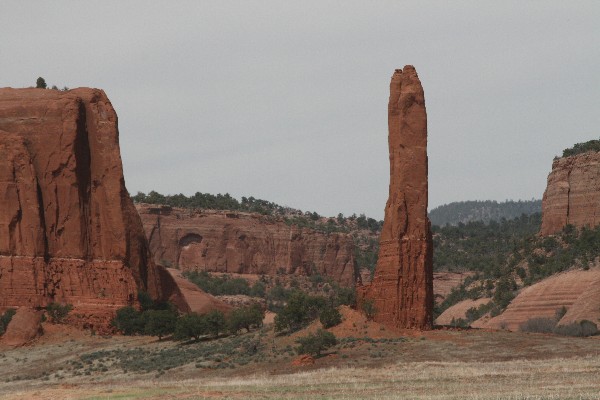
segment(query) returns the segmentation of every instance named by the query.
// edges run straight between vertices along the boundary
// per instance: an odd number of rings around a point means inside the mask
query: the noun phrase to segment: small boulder
[[[42,313],[31,308],[22,307],[18,309],[8,325],[5,333],[2,337],[3,344],[10,346],[17,347],[22,346],[30,342],[42,334],[42,328],[41,323],[42,317]]]
[[[310,355],[304,354],[292,361],[292,366],[306,366],[314,364],[315,362],[314,358]]]

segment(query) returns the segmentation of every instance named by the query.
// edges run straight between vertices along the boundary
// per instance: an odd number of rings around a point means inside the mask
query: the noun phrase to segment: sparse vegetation
[[[206,314],[205,318],[208,330],[214,337],[218,337],[220,333],[224,332],[227,326],[227,321],[225,315],[222,311],[217,310],[213,310]]]
[[[189,314],[185,314],[178,318],[176,322],[173,339],[178,340],[188,340],[192,338],[196,340],[199,340],[201,336],[208,334],[208,325],[205,317],[196,313],[191,313]]]
[[[166,310],[146,310],[142,315],[144,322],[144,333],[151,336],[157,336],[161,341],[164,336],[172,334],[175,330],[175,326],[178,316],[177,312],[173,310],[168,309]]]
[[[554,333],[565,336],[587,337],[590,336],[598,335],[599,331],[598,330],[597,324],[588,320],[581,320],[583,321],[575,322],[570,324],[562,325],[557,326],[554,330]]]
[[[46,89],[47,87],[47,85],[44,78],[42,77],[38,77],[36,81],[36,88]]]
[[[362,310],[367,318],[369,320],[373,320],[377,312],[374,302],[372,299],[366,299],[362,301],[361,306]]]
[[[297,354],[307,354],[311,355],[320,356],[321,352],[337,344],[336,337],[330,332],[320,329],[315,333],[309,333],[307,336],[299,338],[296,341],[299,345],[297,349]]]
[[[339,311],[333,306],[330,305],[323,308],[320,312],[319,318],[324,328],[329,328],[337,325],[342,322],[342,317]]]
[[[286,331],[291,332],[297,331],[318,317],[321,310],[325,308],[327,302],[324,297],[316,296],[311,296],[297,290],[290,297],[285,306],[275,317],[275,330],[278,332]]]
[[[600,140],[591,140],[589,141],[575,144],[574,146],[563,151],[563,157],[567,157],[587,152],[592,151],[596,152],[600,151]]]
[[[519,329],[523,332],[546,333],[552,333],[556,326],[557,321],[553,318],[541,317],[536,318],[532,318],[520,325]]]
[[[583,320],[567,324],[558,325],[558,323],[568,311],[564,306],[556,310],[554,318],[544,317],[532,318],[520,325],[519,330],[523,332],[542,333],[553,333],[564,336],[571,336],[584,337],[597,335],[599,332],[596,324],[587,320]]]
[[[130,306],[126,306],[121,308],[117,310],[116,314],[111,323],[111,325],[120,331],[125,335],[131,335],[140,334],[144,332],[145,322],[140,312],[134,308]]]
[[[70,312],[74,307],[70,304],[63,304],[52,302],[46,306],[46,311],[49,317],[51,322],[58,324],[62,324]]]
[[[564,336],[586,337],[589,336],[597,335],[599,331],[596,324],[588,320],[584,320],[568,324],[558,325],[556,319],[550,318],[533,318],[528,320],[519,327],[520,331],[524,332],[541,333],[553,333]]]
[[[236,309],[231,312],[227,319],[228,330],[233,334],[235,334],[242,329],[246,329],[247,333],[253,328],[261,328],[265,314],[265,312],[259,304],[254,304],[249,306]]]
[[[456,227],[433,227],[434,235],[434,270],[471,271],[476,273],[465,279],[462,284],[455,288],[435,310],[436,316],[452,305],[466,299],[478,299],[484,297],[492,297],[492,302],[486,307],[493,317],[502,312],[514,297],[520,288],[531,285],[545,278],[562,271],[576,267],[587,269],[600,252],[600,226],[592,229],[584,227],[580,229],[567,225],[562,232],[550,237],[537,237],[541,220],[538,214],[523,216],[514,220],[488,224],[478,223],[460,224]]]
[[[259,281],[255,284],[256,288],[250,286],[247,280],[240,278],[233,278],[229,275],[217,276],[212,275],[204,271],[188,271],[183,274],[186,278],[195,284],[201,289],[206,292],[213,295],[235,295],[244,294],[242,295],[258,294],[264,291],[264,284]]]
[[[465,224],[472,222],[482,222],[487,224],[491,221],[500,222],[503,220],[509,220],[517,218],[524,214],[529,215],[537,213],[541,213],[541,200],[536,200],[532,199],[527,201],[521,200],[516,201],[510,200],[503,202],[492,201],[488,200],[484,201],[464,201],[454,202],[436,207],[430,211],[429,216],[433,225],[444,226],[447,224],[455,226],[460,223]]]
[[[524,215],[512,220],[493,221],[488,224],[481,222],[471,222],[454,226],[447,225],[443,227],[432,226],[434,247],[434,271],[475,271],[481,273],[483,279],[496,279],[504,274],[502,268],[506,266],[514,252],[519,250],[529,238],[538,233],[541,225],[541,214]],[[514,259],[513,263],[518,259]]]
[[[144,203],[194,209],[208,209],[253,212],[265,215],[284,215],[290,213],[301,213],[303,212],[288,207],[284,207],[272,202],[251,197],[242,197],[240,202],[227,193],[214,195],[207,193],[203,193],[197,192],[193,195],[188,197],[182,194],[170,195],[164,195],[155,191],[151,191],[147,194],[139,192],[131,198],[137,203]]]

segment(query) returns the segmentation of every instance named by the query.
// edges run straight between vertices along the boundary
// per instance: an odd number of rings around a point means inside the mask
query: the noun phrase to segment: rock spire
[[[409,65],[395,71],[391,80],[388,110],[390,174],[389,195],[385,210],[384,226],[381,233],[379,256],[373,280],[369,285],[358,287],[360,303],[371,302],[375,309],[375,321],[398,328],[419,329],[432,329],[433,320],[433,294],[432,239],[429,220],[427,215],[428,195],[427,120],[423,88],[414,67]]]

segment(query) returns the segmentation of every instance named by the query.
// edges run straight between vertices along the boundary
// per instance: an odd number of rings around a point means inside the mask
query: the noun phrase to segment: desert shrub
[[[286,305],[275,317],[275,330],[279,332],[286,330],[292,332],[300,329],[318,317],[320,310],[326,306],[327,302],[325,298],[318,296],[310,296],[300,291],[295,291],[290,297]]]
[[[260,281],[256,281],[250,290],[250,296],[255,297],[265,298],[266,296],[266,286],[264,282]]]
[[[320,321],[324,328],[329,328],[337,325],[342,322],[342,317],[338,309],[332,306],[327,306],[321,310],[319,317]]]
[[[214,337],[218,337],[220,333],[224,331],[227,327],[227,323],[226,318],[223,312],[216,310],[210,312],[205,316],[208,332],[213,333]]]
[[[122,332],[123,334],[128,335],[142,334],[144,331],[145,322],[142,316],[142,313],[138,311],[134,308],[130,306],[126,306],[118,309],[115,316],[111,322],[111,325]]]
[[[596,324],[588,320],[582,320],[582,321],[569,324],[556,326],[554,330],[555,333],[560,335],[567,336],[585,337],[592,336],[598,334],[598,329]]]
[[[311,333],[304,337],[298,338],[296,341],[299,345],[297,349],[297,354],[307,354],[319,356],[321,355],[321,352],[337,344],[337,340],[335,336],[330,332],[320,329],[315,334]]]
[[[233,278],[227,275],[221,276],[213,276],[205,271],[192,271],[190,272],[185,272],[184,276],[189,280],[195,284],[201,289],[210,294],[215,295],[250,295],[252,292],[247,280],[240,278]]]
[[[373,319],[376,314],[377,310],[374,304],[374,301],[370,299],[366,299],[362,301],[361,308],[368,320],[373,320]]]
[[[0,336],[3,335],[16,312],[16,310],[12,308],[8,308],[0,317]]]
[[[155,303],[154,301],[148,293],[144,291],[139,291],[137,295],[138,303],[139,301],[142,311],[155,308]]]
[[[47,305],[46,310],[50,318],[51,322],[59,324],[63,322],[73,308],[72,304],[62,304],[53,302]]]
[[[199,340],[200,336],[207,334],[209,332],[208,325],[205,317],[194,313],[184,315],[177,319],[173,336],[175,340],[187,340],[193,338]]]
[[[555,317],[556,321],[560,321],[564,316],[567,312],[567,308],[564,306],[562,306],[562,307],[556,310],[555,313]]]
[[[519,330],[523,332],[542,333],[553,333],[556,326],[556,320],[552,318],[537,317],[539,318],[532,318],[526,321],[519,326]]]
[[[237,309],[231,312],[227,319],[228,329],[231,333],[235,334],[241,329],[246,329],[249,333],[252,327],[260,327],[265,316],[265,312],[259,304],[253,304],[253,305]]]
[[[153,336],[158,336],[159,340],[162,340],[162,337],[173,333],[175,329],[175,325],[178,317],[176,312],[172,310],[148,310],[142,313],[145,321],[144,330],[146,334]]]
[[[47,88],[47,85],[45,79],[42,77],[38,77],[36,81],[36,88],[40,88],[45,89]]]
[[[452,318],[451,323],[450,321],[450,326],[457,328],[461,328],[465,329],[470,327],[469,321],[468,321],[462,318],[457,318],[459,319]]]
[[[356,291],[354,287],[340,287],[336,289],[337,295],[337,304],[342,305],[355,306],[356,302]]]
[[[502,276],[496,285],[496,289],[493,298],[494,302],[500,310],[504,310],[508,306],[515,296],[514,292],[517,288],[516,284],[512,276],[506,275]]]
[[[600,140],[591,140],[589,141],[575,144],[573,147],[563,150],[563,157],[566,157],[575,155],[590,151],[594,151],[596,152],[600,151]]]
[[[271,312],[280,313],[283,309],[285,304],[292,296],[292,295],[298,291],[298,289],[293,287],[291,288],[286,288],[282,286],[280,282],[276,279],[275,285],[267,292],[266,296],[268,303],[268,308]],[[294,280],[291,281],[294,283]]]

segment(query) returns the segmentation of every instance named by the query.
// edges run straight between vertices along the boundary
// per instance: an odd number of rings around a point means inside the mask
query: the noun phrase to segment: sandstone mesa
[[[282,221],[271,219],[258,214],[228,211],[217,211],[187,210],[162,206],[140,205],[136,206],[141,217],[155,263],[175,266],[183,271],[198,271],[252,274],[276,275],[281,272],[292,275],[310,275],[317,274],[331,278],[343,285],[352,286],[356,279],[353,238],[348,234],[340,233],[323,233],[293,225],[289,226]]]
[[[174,282],[152,262],[141,221],[125,187],[118,140],[117,115],[103,90],[83,88],[67,91],[0,88],[0,294],[0,309],[11,307],[41,308],[52,302],[73,304],[76,318],[72,318],[74,324],[91,329],[106,328],[110,318],[117,308],[135,303],[138,290],[146,291],[154,298],[168,298],[173,291]]]
[[[547,187],[544,193],[542,205],[542,225],[540,233],[544,235],[550,235],[558,232],[568,224],[578,227],[593,227],[600,224],[600,178],[600,152],[593,151],[572,156],[555,159],[552,165],[552,170],[547,179]]]

